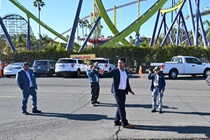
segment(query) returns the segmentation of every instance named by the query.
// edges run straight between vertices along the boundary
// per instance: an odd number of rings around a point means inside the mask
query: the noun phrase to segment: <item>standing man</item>
[[[89,68],[87,70],[87,72],[86,72],[89,79],[91,90],[91,105],[94,106],[96,105],[94,104],[99,104],[101,103],[97,101],[97,100],[99,96],[100,87],[99,84],[99,80],[98,65],[97,67],[98,63],[97,62],[95,63],[91,63],[89,64]]]
[[[162,108],[162,101],[163,95],[165,88],[166,85],[164,76],[160,71],[160,67],[156,67],[154,68],[154,72],[153,74],[151,70],[149,70],[149,72],[148,79],[153,81],[151,81],[150,89],[152,92],[152,108],[151,112],[156,112],[156,105],[157,95],[159,98],[159,113],[163,113]]]
[[[17,73],[16,80],[17,85],[18,85],[22,92],[22,114],[29,115],[29,113],[27,111],[27,106],[28,98],[31,94],[32,98],[32,112],[35,113],[41,113],[41,111],[37,109],[37,95],[36,91],[37,89],[36,78],[32,70],[29,69],[29,64],[28,62],[24,62],[23,67],[23,69]]]
[[[125,59],[123,58],[119,58],[118,61],[118,67],[114,69],[107,73],[104,73],[104,71],[100,71],[98,72],[105,75],[103,76],[111,76],[113,77],[113,81],[111,90],[115,98],[117,106],[117,109],[114,121],[115,126],[121,126],[121,125],[125,128],[134,128],[134,126],[129,124],[127,119],[126,118],[125,104],[126,98],[126,93],[127,95],[129,91],[132,95],[135,95],[133,91],[131,89],[129,82],[128,73],[126,69],[125,68]]]

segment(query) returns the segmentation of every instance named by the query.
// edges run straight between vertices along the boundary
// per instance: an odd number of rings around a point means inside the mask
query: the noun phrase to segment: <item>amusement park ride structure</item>
[[[130,44],[125,38],[133,32],[137,33],[136,34],[136,46],[140,45],[139,41],[140,29],[143,24],[150,19],[153,15],[157,13],[157,17],[154,26],[153,34],[151,39],[150,46],[151,47],[156,44],[161,32],[162,32],[162,27],[164,27],[163,31],[165,36],[161,44],[163,47],[167,42],[168,37],[171,44],[179,45],[183,43],[180,38],[180,31],[182,26],[189,45],[193,45],[198,46],[198,36],[201,35],[204,46],[205,49],[207,45],[206,37],[207,37],[204,29],[203,22],[201,16],[210,14],[210,9],[204,12],[200,12],[200,0],[194,0],[194,5],[195,13],[193,10],[191,0],[180,0],[177,2],[174,0],[158,0],[144,13],[140,17],[140,12],[138,13],[138,18],[123,30],[119,32],[116,26],[116,17],[113,24],[107,13],[112,10],[114,10],[137,3],[138,3],[138,12],[140,9],[140,2],[147,0],[137,0],[133,2],[119,6],[115,6],[113,8],[106,10],[101,0],[93,0],[94,10],[93,17],[89,16],[84,17],[83,19],[90,17],[92,18],[93,24],[92,28],[87,36],[84,41],[83,45],[81,46],[74,42],[75,34],[80,14],[82,7],[83,0],[79,0],[79,1],[72,28],[67,31],[71,31],[69,39],[68,39],[62,35],[67,32],[61,34],[57,32],[41,21],[35,16],[16,0],[8,0],[26,14],[28,19],[28,27],[30,27],[30,18],[31,18],[38,23],[43,27],[56,36],[66,42],[68,42],[66,49],[67,50],[73,49],[73,45],[74,46],[80,47],[79,52],[86,46],[87,42],[96,39],[99,46],[103,47],[104,46],[112,46],[120,41],[124,46],[129,46]],[[98,37],[100,36],[100,19],[104,19],[105,22],[114,35],[112,38],[103,40],[99,43]],[[5,27],[1,17],[0,18],[0,23],[6,37],[13,51],[16,52],[15,48]],[[183,8],[186,3],[188,3],[189,15],[187,18],[184,18],[183,12],[185,8]],[[166,16],[167,13],[176,13],[176,15],[171,17],[171,23],[167,23]],[[168,1],[172,1],[172,6],[166,9],[162,9],[163,5]],[[26,48],[30,48],[30,28],[28,28],[27,44]],[[176,39],[173,39],[171,36],[173,28],[177,28]],[[185,20],[190,20],[191,24],[191,30],[189,30]],[[162,18],[159,29],[157,34],[156,34],[158,26],[158,21]],[[99,35],[93,36],[94,30]],[[191,36],[193,36],[193,43],[191,40]],[[190,35],[190,31],[193,33]],[[170,25],[168,29],[168,24]],[[116,13],[116,11],[113,12]]]

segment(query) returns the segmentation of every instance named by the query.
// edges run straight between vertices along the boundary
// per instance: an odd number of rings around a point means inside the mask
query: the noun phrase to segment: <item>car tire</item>
[[[10,75],[6,75],[7,79],[8,78],[12,77]]]
[[[76,73],[76,77],[78,77],[79,78],[81,73],[79,69],[78,69]]]
[[[169,78],[172,79],[176,79],[178,75],[178,71],[175,69],[171,69],[173,70],[170,70],[169,74]]]
[[[47,75],[49,77],[53,77],[54,72],[52,71],[54,70],[50,70]]]
[[[204,76],[206,78],[210,73],[210,69],[209,68],[205,69],[205,70],[203,74],[203,78]]]

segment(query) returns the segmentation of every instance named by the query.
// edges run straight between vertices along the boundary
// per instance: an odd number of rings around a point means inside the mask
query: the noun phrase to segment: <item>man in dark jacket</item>
[[[24,62],[23,67],[23,69],[17,73],[16,80],[17,85],[18,85],[22,92],[22,113],[26,115],[30,115],[29,114],[27,111],[27,106],[28,98],[31,94],[32,98],[32,112],[35,113],[41,113],[41,111],[37,109],[37,94],[36,90],[37,90],[36,78],[32,70],[29,69],[29,64],[28,62]]]
[[[126,93],[127,95],[129,91],[132,95],[135,95],[133,91],[131,89],[129,82],[128,73],[126,69],[125,68],[125,60],[124,58],[120,58],[119,60],[118,58],[118,67],[114,69],[107,73],[104,73],[104,76],[109,77],[111,76],[113,79],[113,81],[111,91],[113,94],[115,98],[117,106],[117,109],[114,121],[115,126],[119,126],[121,125],[125,128],[133,128],[134,126],[129,124],[127,119],[126,118],[125,104],[126,98]]]
[[[163,95],[165,88],[166,85],[164,76],[160,71],[160,67],[156,67],[154,68],[154,72],[153,74],[151,70],[150,70],[148,75],[148,79],[153,81],[151,81],[150,89],[152,92],[152,111],[150,112],[156,112],[156,105],[157,95],[159,98],[159,113],[163,113],[162,108],[162,101]]]

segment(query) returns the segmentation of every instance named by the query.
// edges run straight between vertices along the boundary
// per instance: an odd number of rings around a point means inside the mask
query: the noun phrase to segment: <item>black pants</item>
[[[128,125],[128,120],[126,118],[125,104],[126,98],[126,91],[124,90],[118,90],[118,93],[115,95],[114,95],[117,105],[117,109],[115,117],[114,123],[116,123],[120,122],[120,120],[122,121],[122,125],[124,126]]]
[[[90,83],[91,85],[91,94],[92,94],[91,98],[91,102],[94,102],[92,103],[96,102],[99,96],[100,87],[98,82],[94,82]]]

